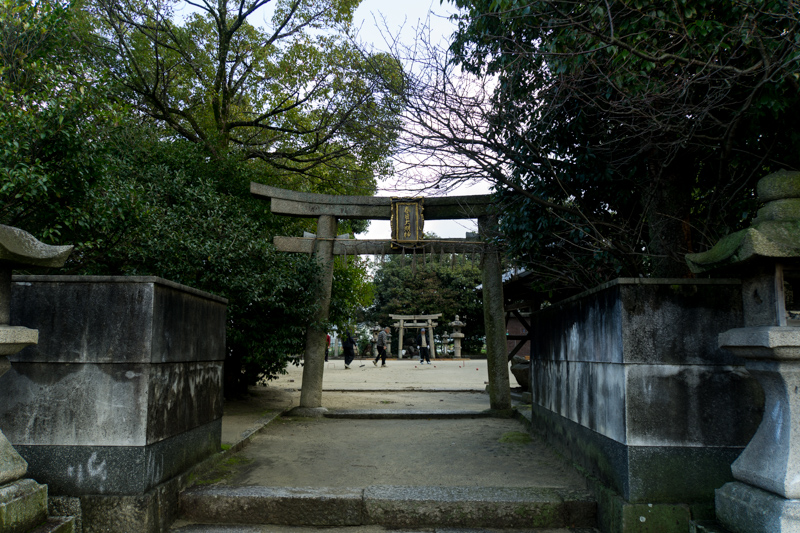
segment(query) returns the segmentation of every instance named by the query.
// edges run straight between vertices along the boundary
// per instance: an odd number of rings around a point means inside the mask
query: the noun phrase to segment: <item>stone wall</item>
[[[51,495],[142,495],[220,450],[226,300],[155,277],[14,276],[12,290],[11,323],[39,330],[39,344],[10,357],[13,369],[0,378],[0,426],[14,446],[29,463],[29,476],[48,485]]]
[[[750,439],[760,421],[763,399],[760,388],[736,358],[717,347],[717,334],[742,325],[741,285],[737,280],[688,280],[618,279],[532,315],[535,340],[532,350],[532,386],[534,428],[604,485],[630,503],[712,504],[715,490],[731,479],[730,465]]]

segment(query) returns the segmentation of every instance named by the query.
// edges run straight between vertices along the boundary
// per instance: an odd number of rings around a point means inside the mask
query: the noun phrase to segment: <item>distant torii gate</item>
[[[497,216],[490,213],[491,197],[487,195],[426,198],[424,206],[424,218],[430,220],[447,220],[477,218],[481,241],[473,242],[462,239],[451,239],[419,242],[403,241],[403,235],[393,235],[394,240],[356,240],[336,238],[338,219],[377,220],[392,220],[395,216],[404,218],[405,237],[412,233],[421,239],[422,219],[421,207],[417,213],[419,221],[409,211],[392,213],[399,200],[388,197],[342,196],[296,192],[251,182],[251,194],[263,199],[271,199],[271,211],[275,214],[318,219],[317,232],[313,238],[275,237],[273,243],[279,251],[314,254],[322,270],[318,296],[320,306],[307,331],[300,408],[318,408],[322,406],[322,387],[326,333],[318,325],[328,320],[332,285],[334,255],[379,255],[404,253],[405,247],[397,247],[398,242],[409,242],[409,247],[427,253],[481,253],[484,314],[486,336],[490,405],[491,409],[504,410],[511,408],[509,373],[507,360],[501,271],[498,250],[486,246],[485,242],[497,229]]]
[[[389,314],[390,318],[399,321],[392,325],[399,329],[398,357],[402,358],[404,332],[404,328],[427,328],[428,337],[427,344],[429,348],[431,357],[436,357],[433,329],[439,324],[432,321],[441,317],[442,313],[428,315],[407,315]],[[407,320],[414,321],[410,323],[406,323]]]

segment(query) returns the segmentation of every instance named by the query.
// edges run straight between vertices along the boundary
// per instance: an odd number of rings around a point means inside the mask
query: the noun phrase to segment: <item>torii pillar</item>
[[[507,353],[506,330],[501,266],[497,248],[491,245],[487,245],[483,253],[482,276],[484,317],[486,340],[490,405],[491,409],[500,410],[508,410],[512,408],[511,402],[509,373]],[[487,215],[478,217],[479,234],[484,242],[490,241],[497,231],[498,223],[496,215]]]
[[[321,407],[322,397],[322,387],[324,368],[324,354],[326,346],[326,332],[319,325],[326,323],[329,317],[333,274],[334,244],[338,223],[336,217],[328,215],[323,215],[318,218],[316,248],[314,255],[321,269],[320,283],[317,287],[316,297],[319,305],[306,332],[306,336],[302,385],[299,407],[304,408],[316,408]]]

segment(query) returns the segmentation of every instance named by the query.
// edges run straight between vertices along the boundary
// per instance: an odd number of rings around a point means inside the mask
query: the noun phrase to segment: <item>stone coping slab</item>
[[[596,286],[593,288],[555,303],[540,312],[551,312],[559,307],[584,298],[588,296],[602,291],[614,286],[635,285],[741,285],[741,280],[737,279],[717,278],[707,278],[703,279],[689,278],[618,278]]]
[[[12,282],[17,283],[33,282],[48,283],[124,283],[130,284],[134,283],[159,285],[209,299],[220,303],[227,304],[228,300],[220,296],[158,277],[154,276],[93,276],[89,275],[85,276],[71,275],[64,276],[54,275],[12,275]]]

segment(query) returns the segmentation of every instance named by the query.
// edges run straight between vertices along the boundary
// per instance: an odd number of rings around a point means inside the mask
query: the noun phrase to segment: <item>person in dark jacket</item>
[[[350,369],[350,365],[354,359],[355,355],[355,351],[356,343],[349,331],[345,331],[345,339],[342,344],[343,348],[345,363],[345,369]]]
[[[377,349],[378,355],[373,363],[376,367],[379,359],[383,361],[381,367],[386,367],[386,360],[387,354],[386,350],[387,344],[389,341],[390,329],[388,326],[378,333],[377,342]]]

